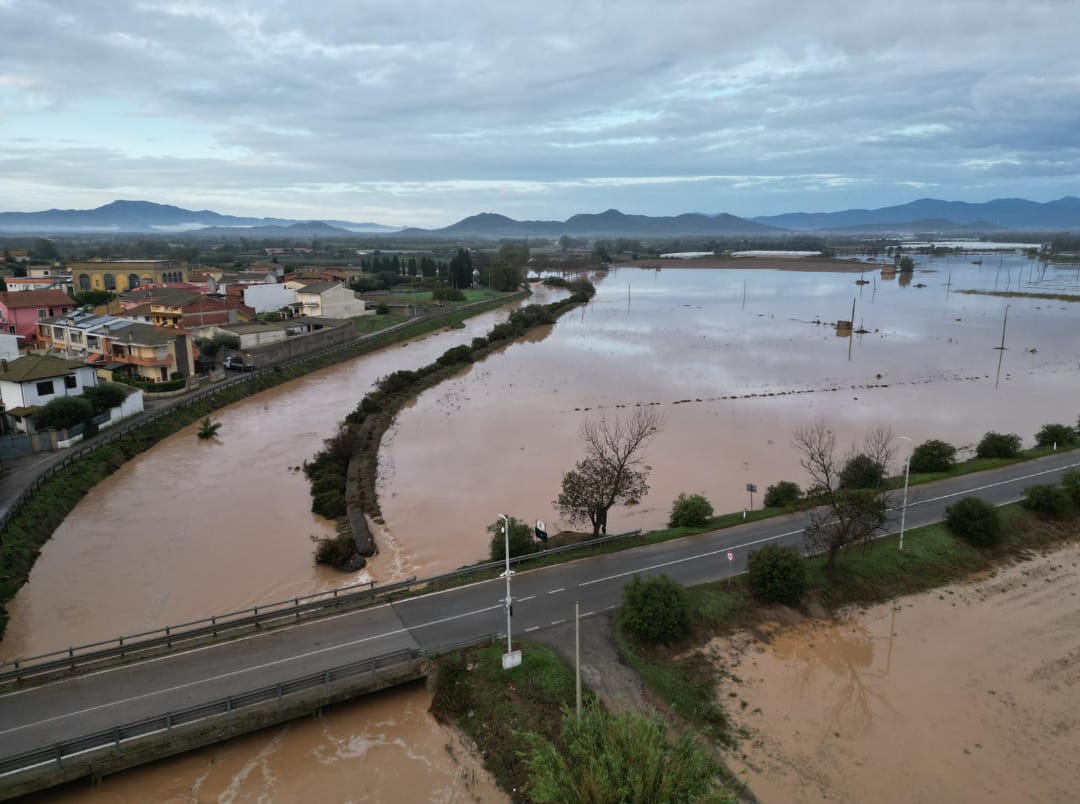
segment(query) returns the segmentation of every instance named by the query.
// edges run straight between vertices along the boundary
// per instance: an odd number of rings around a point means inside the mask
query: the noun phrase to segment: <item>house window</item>
[[[8,329],[9,334],[17,334],[17,331],[15,326],[9,326]]]
[[[44,320],[47,316],[47,310],[43,308],[37,311],[39,320]]]
[[[104,274],[104,284],[105,290],[112,291],[116,291],[116,282],[115,278],[113,274]]]
[[[64,379],[66,389],[74,389],[78,387],[77,378],[73,375],[67,375]]]
[[[46,396],[54,394],[54,385],[52,380],[36,383],[36,389],[38,396]]]
[[[91,289],[91,280],[88,274],[79,274],[79,285],[81,291],[87,291]]]

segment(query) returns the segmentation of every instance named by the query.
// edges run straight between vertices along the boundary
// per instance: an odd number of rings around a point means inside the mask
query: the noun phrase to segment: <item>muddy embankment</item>
[[[616,267],[700,269],[766,269],[808,272],[858,272],[878,270],[881,264],[821,257],[782,258],[750,257],[731,258],[713,257],[711,258],[679,259],[645,259],[619,263]]]
[[[813,620],[774,629],[768,636],[743,632],[711,642],[705,650],[735,683],[724,684],[722,694],[734,693],[741,708],[733,714],[751,734],[728,762],[763,802],[864,801],[962,802],[1073,801],[1080,784],[1080,605],[1080,547],[1075,544],[954,585],[864,609],[852,609],[829,621]]]

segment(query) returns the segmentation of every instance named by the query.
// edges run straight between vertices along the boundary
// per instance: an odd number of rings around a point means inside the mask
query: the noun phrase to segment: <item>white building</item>
[[[375,313],[374,309],[368,310],[363,299],[358,298],[355,293],[343,284],[328,282],[316,282],[296,290],[296,302],[301,316],[308,316],[343,319]]]
[[[38,408],[61,396],[81,396],[84,389],[97,385],[96,370],[81,360],[68,360],[46,355],[29,355],[10,361],[0,359],[0,399],[14,429],[28,432],[28,417]]]
[[[296,303],[296,291],[280,283],[251,285],[243,289],[243,300],[245,305],[255,310],[256,313],[273,312],[292,305]]]

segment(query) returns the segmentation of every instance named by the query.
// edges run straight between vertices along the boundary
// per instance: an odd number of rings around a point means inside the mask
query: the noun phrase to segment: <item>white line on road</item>
[[[565,587],[561,587],[563,588],[558,588],[553,590],[549,590],[548,593],[549,595],[559,593],[565,591]]]
[[[590,585],[641,573],[660,568],[708,557],[778,539],[802,533],[803,529],[767,537],[738,545],[725,547],[719,550],[711,551],[665,562],[655,564],[628,571],[580,583],[579,587]]]
[[[525,629],[525,632],[531,632],[539,630],[539,626],[533,626]]]
[[[564,619],[561,619],[553,621],[552,620],[550,624],[553,626],[565,623],[567,621],[564,617]]]
[[[134,696],[25,724],[0,731],[0,735],[10,734],[20,730],[117,706],[209,683],[213,683],[243,674],[262,670],[287,663],[389,637],[408,633],[414,629],[424,628],[483,613],[504,607],[500,604],[408,627],[402,628],[336,645],[307,652],[261,664]]]
[[[529,595],[531,596],[522,597],[517,599],[517,602],[523,602],[534,599],[537,596],[533,595]]]

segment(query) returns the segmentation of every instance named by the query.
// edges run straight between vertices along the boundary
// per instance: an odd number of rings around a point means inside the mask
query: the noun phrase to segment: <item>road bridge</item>
[[[504,581],[496,578],[186,650],[0,695],[0,795],[9,797],[82,776],[101,775],[287,719],[363,692],[423,676],[427,657],[460,645],[505,638]],[[770,542],[801,545],[806,513],[797,513],[657,544],[518,573],[513,577],[513,635],[519,637],[571,620],[577,602],[584,616],[595,616],[619,606],[623,587],[633,576],[664,573],[687,585],[719,580],[744,570],[748,553]],[[976,495],[998,505],[1018,500],[1028,485],[1058,482],[1064,470],[1080,467],[1079,453],[1065,453],[911,488],[907,513],[908,529],[940,521],[946,507],[963,496]]]

